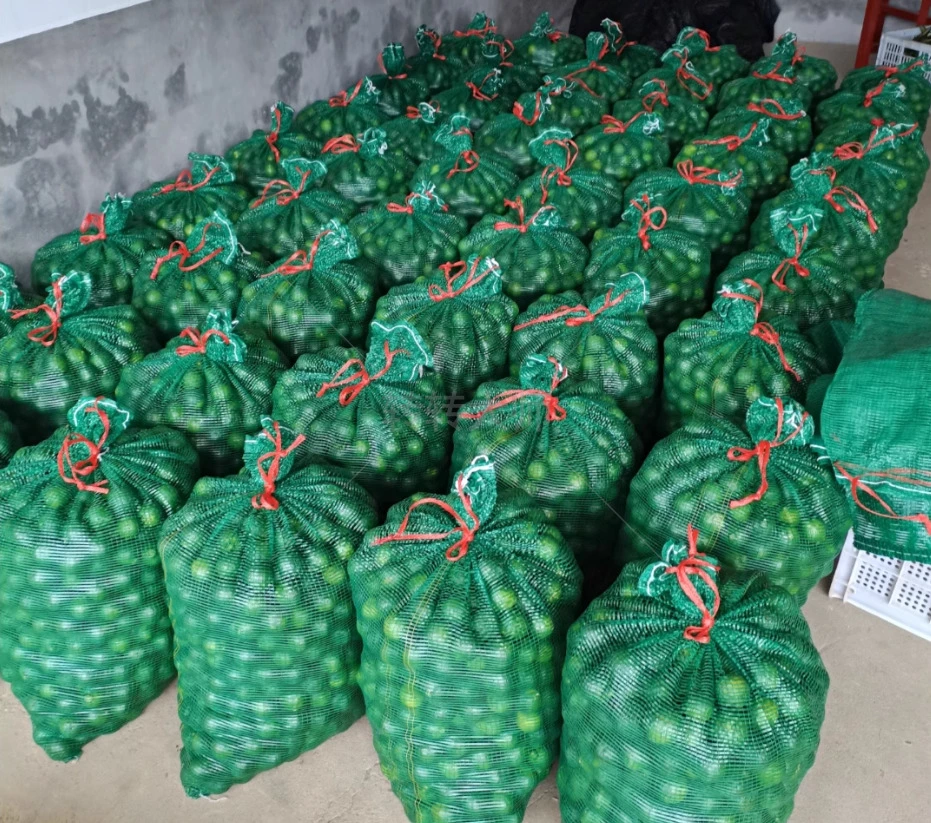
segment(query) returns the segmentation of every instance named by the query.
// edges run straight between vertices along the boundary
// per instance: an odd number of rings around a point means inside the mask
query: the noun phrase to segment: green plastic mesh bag
[[[683,47],[673,46],[662,55],[660,68],[652,69],[636,78],[633,83],[634,97],[639,97],[658,91],[662,91],[671,97],[680,97],[702,106],[707,110],[713,109],[718,96],[719,88],[710,78],[696,68],[690,58],[690,49]]]
[[[765,100],[773,99],[780,103],[788,110],[798,107],[808,110],[812,107],[812,91],[795,77],[795,69],[790,59],[772,56],[762,59],[754,64],[750,75],[728,82],[722,87],[717,106],[718,111],[734,106],[743,107],[750,103],[761,103]]]
[[[832,246],[819,243],[825,209],[813,204],[792,209],[776,209],[770,213],[771,229],[765,244],[734,258],[717,279],[716,290],[722,289],[725,285],[750,280],[761,285],[765,319],[781,316],[790,317],[803,332],[827,320],[851,318],[862,291],[837,259]]]
[[[605,553],[612,543],[619,525],[617,512],[623,511],[629,484],[641,446],[631,422],[614,401],[596,383],[570,379],[568,370],[552,357],[531,354],[521,365],[519,377],[480,385],[475,398],[461,408],[457,421],[452,462],[454,472],[468,466],[475,457],[486,454],[495,464],[500,485],[525,490],[543,508],[550,523],[558,528],[577,554],[586,560]]]
[[[390,43],[382,49],[378,59],[383,73],[374,75],[370,78],[379,91],[378,105],[387,118],[399,117],[407,108],[427,99],[430,91],[426,80],[414,74],[409,73],[403,45],[399,43]]]
[[[623,411],[638,426],[646,424],[657,391],[659,362],[656,334],[649,327],[643,309],[649,299],[649,285],[637,272],[619,276],[616,283],[608,284],[606,290],[585,302],[578,292],[570,291],[555,295],[543,295],[518,317],[510,341],[509,359],[512,377],[519,377],[520,367],[530,355],[553,357],[565,367],[573,378],[594,383],[607,395],[616,400]]]
[[[566,632],[579,602],[581,575],[567,544],[529,497],[514,489],[496,489],[494,464],[480,457],[454,479],[451,494],[432,497],[418,495],[391,508],[386,524],[370,532],[350,562],[350,578],[363,646],[360,680],[381,766],[411,821],[448,821],[452,823],[520,823],[534,788],[548,773],[557,756],[560,727],[559,682]]]
[[[772,56],[776,58],[789,61],[793,68],[795,81],[809,89],[814,102],[817,103],[833,94],[838,80],[838,73],[829,60],[806,55],[805,47],[798,47],[796,34],[787,30],[774,44]]]
[[[21,441],[18,433],[9,418],[4,412],[0,411],[0,470],[7,465],[21,445]]]
[[[268,412],[273,386],[288,364],[284,355],[257,329],[245,327],[236,331],[228,310],[217,310],[198,328],[189,327],[160,350],[124,370],[116,392],[117,400],[132,412],[138,423],[153,426],[165,425],[185,433],[197,449],[204,474],[227,475],[242,468],[242,453],[246,436],[259,428],[262,415]]]
[[[741,131],[718,137],[696,139],[685,145],[675,159],[675,163],[690,161],[699,167],[712,168],[731,175],[742,174],[741,181],[753,205],[773,197],[788,186],[789,161],[784,154],[769,145],[768,120],[761,120],[747,125]]]
[[[496,259],[473,256],[466,261],[448,262],[439,267],[440,271],[410,284],[394,287],[378,301],[374,318],[386,326],[405,322],[417,330],[433,354],[433,367],[442,378],[445,392],[454,402],[471,396],[479,384],[505,376],[511,328],[518,313],[517,305],[502,293],[502,271]]]
[[[514,60],[529,62],[542,72],[551,72],[554,68],[585,58],[585,42],[579,37],[556,29],[555,23],[549,12],[542,12],[536,20],[533,27],[524,35],[514,42]]]
[[[445,477],[450,435],[442,377],[432,370],[432,355],[420,335],[407,323],[386,327],[376,322],[371,325],[368,353],[348,348],[329,348],[315,354],[303,355],[278,383],[273,396],[274,417],[307,437],[306,453],[316,460],[348,471],[350,476],[366,488],[380,502],[395,502],[416,490],[434,490],[440,487]]]
[[[845,76],[840,88],[842,92],[849,91],[867,98],[879,94],[884,85],[902,87],[901,98],[911,109],[913,118],[920,124],[922,130],[926,128],[931,101],[931,86],[923,75],[928,71],[928,63],[924,58],[907,58],[899,65],[883,66],[868,66],[853,70]]]
[[[768,145],[783,154],[791,160],[796,160],[808,152],[812,142],[812,120],[798,101],[787,102],[785,106],[780,101],[770,98],[757,103],[752,101],[744,106],[732,106],[717,113],[711,120],[704,136],[715,138],[741,133],[754,124],[766,125],[769,140]]]
[[[370,77],[363,77],[354,85],[327,99],[318,100],[301,110],[296,116],[293,123],[293,130],[321,144],[345,134],[358,134],[378,126],[390,117],[380,105],[381,94]]]
[[[386,140],[395,151],[401,151],[413,162],[418,164],[427,160],[433,152],[435,145],[434,139],[437,126],[447,116],[440,109],[437,101],[433,100],[408,107],[404,114],[386,122],[381,127],[386,135]]]
[[[282,101],[278,101],[271,109],[271,127],[269,131],[255,130],[251,137],[231,147],[226,153],[226,159],[239,181],[259,191],[273,180],[281,178],[283,172],[282,161],[299,158],[308,158],[317,154],[322,146],[322,140],[314,140],[292,130],[294,110]]]
[[[644,171],[668,166],[671,153],[667,142],[663,139],[664,123],[660,115],[649,113],[641,109],[625,122],[606,114],[599,125],[577,137],[576,142],[579,148],[579,166],[604,174],[624,187]]]
[[[711,47],[711,38],[706,30],[688,26],[679,32],[675,45],[686,49],[697,70],[707,77],[710,81],[719,86],[729,81],[746,75],[750,68],[750,63],[742,57],[734,44],[727,43]]]
[[[868,123],[878,119],[886,122],[903,123],[915,121],[915,116],[911,108],[904,99],[906,92],[905,87],[898,83],[883,81],[877,86],[863,93],[858,91],[841,90],[819,103],[814,116],[815,131],[819,132],[838,123],[852,124],[853,122]]]
[[[478,63],[481,58],[485,38],[498,32],[494,20],[482,12],[477,12],[474,16],[468,27],[464,30],[457,29],[444,36],[446,44],[442,52],[448,56],[457,58],[468,67]]]
[[[13,312],[27,305],[34,306],[40,301],[33,296],[24,297],[16,282],[14,270],[9,266],[0,261],[0,340],[9,335],[15,327],[16,323],[12,316]]]
[[[500,94],[502,98],[502,109],[509,109],[512,103],[522,94],[533,91],[539,87],[542,81],[542,73],[532,64],[514,58],[515,48],[513,42],[497,34],[490,34],[485,39],[482,49],[482,58],[477,65],[500,69],[502,82]]]
[[[155,338],[134,309],[126,305],[88,309],[93,291],[89,274],[73,271],[54,280],[46,300],[34,307],[16,309],[9,313],[15,323],[10,333],[0,341],[0,407],[7,412],[27,443],[36,443],[66,423],[68,410],[81,398],[88,395],[112,395],[124,368],[139,361],[157,346]]]
[[[931,452],[928,448],[931,399],[923,388],[931,360],[931,302],[899,291],[885,290],[868,293],[858,303],[855,329],[844,350],[842,361],[825,399],[821,419],[821,432],[836,474],[849,499],[853,517],[856,548],[919,563],[931,563],[931,507],[928,502],[931,485]]]
[[[132,201],[126,198],[108,195],[101,205],[101,213],[88,213],[78,229],[58,237],[41,247],[36,253],[32,263],[31,273],[33,290],[40,293],[45,292],[59,273],[75,270],[87,272],[91,277],[93,292],[90,308],[130,302],[133,287],[132,283],[133,275],[146,251],[168,245],[171,239],[169,235],[152,227],[127,225],[131,215]]]
[[[796,600],[781,588],[768,585],[762,576],[720,574],[715,559],[696,551],[697,532],[689,528],[687,547],[674,538],[663,546],[661,562],[629,564],[608,592],[592,604],[570,630],[562,683],[564,724],[558,778],[562,820],[566,823],[641,823],[645,821],[731,821],[742,823],[786,823],[792,812],[794,797],[818,750],[829,679]]]
[[[580,150],[568,129],[552,128],[545,130],[529,144],[531,152],[544,170],[522,181],[517,188],[517,194],[531,211],[547,205],[553,205],[569,230],[584,240],[589,240],[597,229],[611,225],[621,217],[624,205],[622,184],[610,176],[579,163]]]
[[[89,741],[115,731],[137,717],[174,677],[169,616],[157,540],[163,521],[183,504],[198,475],[197,455],[183,436],[167,428],[136,428],[127,412],[108,399],[84,397],[69,412],[66,425],[37,446],[21,449],[0,476],[0,674],[30,714],[35,742],[55,761],[75,760]]]
[[[707,416],[724,418],[738,425],[743,424],[749,405],[763,396],[803,401],[808,386],[820,373],[819,360],[809,341],[789,318],[776,318],[771,323],[758,320],[764,308],[760,286],[752,280],[728,285],[714,302],[711,312],[702,318],[685,320],[676,332],[666,337],[664,354],[663,403],[664,424],[667,431],[673,431],[690,420]]]
[[[259,198],[253,201],[237,222],[235,227],[238,240],[250,251],[257,252],[272,260],[289,255],[308,246],[331,220],[348,221],[358,212],[358,205],[340,194],[324,187],[327,168],[321,161],[298,158],[281,161],[283,179],[270,181]]]
[[[741,171],[730,174],[711,168],[698,166],[691,161],[687,160],[678,163],[674,169],[659,169],[646,172],[635,179],[626,189],[623,202],[643,201],[644,196],[648,197],[652,207],[662,207],[667,213],[666,223],[670,228],[689,233],[706,242],[711,251],[713,268],[718,268],[745,245],[745,232],[750,206]]]
[[[344,343],[361,344],[364,339],[365,329],[373,313],[377,294],[378,272],[374,264],[359,255],[357,243],[346,226],[332,220],[314,239],[308,251],[300,250],[278,261],[244,288],[236,315],[241,322],[260,329],[292,360],[303,354]]]
[[[437,93],[435,99],[441,110],[447,114],[464,116],[471,127],[477,129],[486,121],[505,110],[510,102],[503,94],[504,82],[500,68],[481,66],[467,72],[461,80],[448,89]]]
[[[175,240],[169,246],[149,252],[144,256],[133,280],[133,306],[163,340],[171,339],[187,327],[201,325],[213,309],[221,307],[233,310],[238,305],[243,289],[262,271],[263,261],[258,257],[243,250],[231,224],[222,213],[217,212],[197,225],[187,241]]]
[[[348,561],[367,531],[379,523],[374,502],[362,488],[328,468],[314,465],[298,470],[292,465],[303,438],[265,417],[262,430],[245,441],[245,471],[231,478],[202,478],[185,506],[165,523],[160,544],[174,632],[182,742],[181,780],[187,794],[194,797],[225,792],[229,787],[294,758],[347,728],[365,712],[357,681],[361,643],[357,634],[347,571]]]
[[[587,35],[585,49],[585,59],[579,60],[562,65],[552,71],[553,75],[562,77],[593,96],[605,99],[610,105],[624,97],[630,88],[632,79],[620,66],[606,59],[610,49],[610,41],[604,32],[591,32]]]
[[[711,270],[711,253],[706,243],[689,233],[668,226],[668,215],[664,208],[652,205],[647,194],[640,199],[632,201],[624,212],[623,221],[614,228],[597,231],[591,247],[591,257],[584,275],[584,296],[589,299],[604,292],[609,285],[630,272],[635,272],[647,281],[649,297],[645,307],[648,323],[660,339],[675,330],[684,318],[701,316],[705,310]]]
[[[544,294],[553,294],[580,287],[589,251],[583,242],[571,232],[552,205],[539,207],[526,218],[522,199],[518,197],[514,200],[504,200],[504,206],[514,211],[516,223],[496,215],[486,215],[458,245],[463,259],[477,255],[495,258],[501,267],[504,293],[522,309]]]
[[[660,65],[660,55],[658,51],[647,45],[628,40],[624,34],[619,22],[606,18],[601,23],[601,28],[608,36],[610,44],[609,52],[605,56],[605,61],[616,63],[632,78],[639,77],[648,71]]]
[[[521,178],[528,176],[538,165],[530,150],[530,142],[540,134],[554,119],[550,112],[553,100],[543,87],[533,93],[524,94],[515,102],[511,112],[500,114],[484,124],[475,136],[475,146],[480,155],[496,154],[503,158]]]
[[[699,550],[713,551],[724,569],[762,574],[772,585],[781,586],[803,603],[818,581],[831,572],[851,525],[845,499],[829,468],[820,464],[817,454],[809,448],[815,429],[813,418],[793,401],[762,397],[748,407],[745,426],[738,426],[722,418],[707,417],[691,421],[655,446],[631,483],[624,526],[625,560],[651,558],[666,535],[683,533],[693,523],[700,530]]]
[[[433,30],[421,24],[416,33],[419,54],[411,60],[410,74],[424,80],[431,94],[451,87],[461,76],[466,68],[461,59],[443,46],[443,39]]]
[[[433,186],[437,195],[447,205],[452,213],[473,221],[488,213],[502,213],[504,199],[512,195],[520,180],[508,162],[495,153],[480,154],[473,149],[473,134],[469,128],[468,119],[463,115],[454,115],[438,127],[435,139],[437,145],[431,158],[419,166],[414,175],[413,184],[415,189],[422,186]]]
[[[363,210],[374,205],[385,197],[404,196],[408,190],[408,181],[415,167],[411,161],[401,152],[390,151],[384,130],[372,128],[357,136],[348,133],[330,140],[324,145],[319,158],[327,168],[324,184]]]
[[[540,88],[550,99],[551,103],[549,122],[551,126],[558,126],[569,130],[575,135],[595,126],[610,109],[607,98],[597,96],[577,83],[558,76],[545,76],[543,84]]]
[[[662,79],[649,80],[639,88],[634,98],[620,101],[614,106],[613,114],[616,119],[622,122],[628,122],[642,111],[657,115],[663,123],[662,137],[669,145],[671,152],[677,152],[685,142],[703,134],[709,122],[709,112],[699,103],[683,97],[670,94],[668,84]]]
[[[350,222],[349,228],[357,240],[361,255],[378,268],[380,285],[385,288],[413,282],[417,277],[431,275],[439,265],[456,260],[458,243],[468,232],[468,222],[461,216],[449,213],[447,205],[438,197],[432,184],[422,183],[401,202],[387,201]]]
[[[247,208],[253,197],[249,189],[235,182],[235,173],[221,156],[205,155],[193,152],[189,154],[190,170],[182,170],[174,180],[157,182],[132,197],[132,213],[135,218],[166,231],[176,239],[184,240],[194,231],[194,227],[217,211],[221,211],[234,223]]]

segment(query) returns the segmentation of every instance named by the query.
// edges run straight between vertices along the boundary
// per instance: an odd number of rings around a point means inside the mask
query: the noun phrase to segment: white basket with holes
[[[848,535],[832,581],[830,597],[839,598],[921,637],[931,641],[931,564],[908,562],[855,549],[852,530]]]
[[[881,38],[876,59],[876,66],[898,65],[908,59],[916,57],[924,57],[931,67],[931,45],[917,42],[913,39],[921,33],[921,28],[915,27],[895,31],[885,32]],[[931,83],[931,69],[923,74]]]

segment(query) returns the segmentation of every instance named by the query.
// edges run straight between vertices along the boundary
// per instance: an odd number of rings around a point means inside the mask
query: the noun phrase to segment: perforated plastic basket
[[[921,28],[915,27],[895,31],[885,32],[881,38],[877,54],[876,66],[898,65],[910,58],[924,56],[928,61],[928,65],[931,65],[931,45],[915,42],[914,38],[921,33]],[[931,83],[931,70],[925,72],[925,76]]]
[[[855,549],[852,530],[848,536],[832,581],[830,596],[841,599],[919,636],[931,641],[931,565],[899,560]]]

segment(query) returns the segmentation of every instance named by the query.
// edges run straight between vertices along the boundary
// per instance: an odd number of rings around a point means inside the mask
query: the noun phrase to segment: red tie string
[[[465,31],[454,30],[453,36],[461,38],[466,37],[475,36],[484,38],[488,33],[496,33],[497,29],[487,17],[485,23],[482,29],[478,29],[470,28]]]
[[[419,106],[414,106],[412,105],[407,107],[406,116],[409,119],[422,119],[422,114]],[[440,104],[436,101],[429,101],[428,105],[432,107],[436,112],[440,112]]]
[[[624,122],[608,114],[603,115],[600,122],[604,127],[601,132],[604,134],[623,134],[642,116],[648,113],[646,110],[640,110],[632,117],[628,121]]]
[[[274,157],[276,163],[280,162],[280,151],[277,146],[277,140],[280,134],[281,124],[281,111],[277,107],[272,111],[275,118],[275,127],[271,132],[265,135],[265,140]]]
[[[389,80],[393,80],[408,79],[408,73],[403,73],[395,75],[390,75],[387,70],[384,63],[383,55],[380,52],[377,59],[382,72],[387,76]]]
[[[99,213],[87,213],[79,227],[80,235],[80,244],[85,245],[99,241],[106,240],[107,236],[105,228],[105,218],[103,214]],[[89,233],[92,229],[94,233]]]
[[[440,53],[442,42],[442,37],[437,32],[427,29],[424,32],[426,36],[430,39],[434,47],[433,59],[444,61],[446,60],[446,56]]]
[[[59,475],[65,483],[75,485],[78,490],[107,495],[109,491],[107,479],[89,484],[83,481],[95,472],[99,466],[101,453],[110,432],[110,423],[108,415],[99,405],[100,398],[84,409],[84,414],[97,414],[104,429],[96,442],[77,432],[69,433],[64,439],[57,455],[57,463]],[[84,446],[88,452],[88,457],[76,461],[72,458],[71,451],[75,446]]]
[[[630,290],[626,290],[614,297],[613,289],[609,289],[605,295],[604,302],[593,313],[586,305],[564,306],[557,310],[537,317],[514,327],[515,332],[531,326],[562,319],[567,327],[576,327],[592,322],[603,312],[619,304],[630,294]]]
[[[42,303],[33,308],[9,310],[11,319],[16,320],[28,315],[36,313],[45,313],[49,320],[49,324],[35,328],[27,334],[27,339],[50,348],[56,341],[58,332],[61,327],[61,315],[63,307],[63,292],[60,284],[62,277],[53,282],[52,287],[53,305]]]
[[[566,160],[564,166],[551,165],[546,167],[541,174],[541,188],[542,192],[541,205],[545,205],[549,195],[549,184],[554,180],[559,187],[566,187],[571,185],[572,179],[569,174],[579,155],[579,147],[570,137],[569,139],[551,140],[544,141],[544,145],[560,145],[566,150]]]
[[[756,321],[750,332],[750,336],[758,338],[764,343],[773,347],[776,351],[783,369],[794,377],[797,381],[801,382],[801,378],[797,371],[789,364],[782,346],[779,334],[770,323],[757,321],[763,307],[763,290],[754,280],[744,279],[744,283],[760,292],[757,298],[750,295],[730,292],[722,292],[721,296],[734,299],[739,299],[753,303],[755,308],[754,315]]]
[[[894,65],[874,67],[885,74],[886,80],[897,74],[907,74],[920,68],[923,69],[925,65],[923,58],[922,60],[917,60],[910,65],[904,68],[900,65]]]
[[[225,251],[224,247],[220,246],[190,265],[186,263],[191,257],[201,252],[206,245],[208,229],[217,224],[209,223],[204,226],[200,243],[193,249],[189,249],[186,243],[180,240],[173,241],[168,248],[168,253],[157,258],[150,274],[150,280],[155,280],[164,264],[175,258],[180,258],[177,269],[182,272],[187,272],[195,270]]]
[[[667,108],[670,106],[668,94],[668,86],[664,80],[656,80],[652,83],[660,88],[648,93],[641,100],[644,109],[649,113],[653,113],[657,104]]]
[[[279,508],[279,501],[275,498],[274,494],[282,460],[290,454],[304,442],[305,437],[302,433],[286,448],[282,448],[282,437],[279,422],[272,422],[274,436],[265,429],[261,435],[272,441],[274,448],[259,457],[257,461],[258,472],[263,484],[263,491],[252,498],[251,503],[254,508],[275,511]],[[265,465],[266,461],[271,461],[267,469]]]
[[[455,562],[466,556],[470,545],[481,524],[472,506],[471,499],[464,489],[464,479],[460,474],[456,486],[456,492],[469,520],[464,519],[455,508],[442,499],[431,497],[420,498],[411,505],[398,527],[397,532],[375,540],[375,546],[390,542],[435,542],[450,538],[458,534],[459,538],[447,547],[445,555],[448,561]],[[421,533],[411,534],[407,530],[411,516],[415,509],[428,505],[437,506],[452,519],[456,526],[446,532]]]
[[[315,237],[309,251],[301,249],[294,252],[281,264],[271,271],[261,275],[259,279],[277,275],[285,276],[311,270],[313,269],[316,256],[323,238],[332,232],[328,230],[324,230]]]
[[[719,572],[720,567],[712,564],[697,549],[698,532],[690,524],[687,529],[688,549],[688,557],[677,565],[667,569],[666,574],[676,574],[677,581],[683,592],[701,613],[701,624],[687,628],[683,634],[686,639],[702,644],[709,644],[710,636],[721,602],[719,590],[709,571]],[[710,611],[692,581],[691,577],[698,577],[714,593],[714,604]]]
[[[483,78],[479,84],[469,81],[465,82],[466,87],[470,89],[474,99],[487,102],[495,100],[498,96],[498,92],[491,96],[484,93],[483,89],[486,82],[491,78],[495,76],[495,70],[492,70]]]
[[[513,67],[513,63],[507,60],[513,54],[514,46],[513,42],[509,39],[500,40],[488,41],[487,45],[491,45],[498,49],[500,57],[500,61],[498,65],[506,68]]]
[[[277,205],[284,206],[299,198],[304,190],[312,170],[307,169],[302,175],[297,189],[292,188],[287,180],[279,179],[271,180],[264,187],[259,198],[250,204],[250,208],[256,208],[262,205],[274,194]]]
[[[918,128],[917,124],[913,124],[904,131],[897,133],[892,132],[881,139],[877,139],[880,128],[886,124],[881,121],[873,121],[875,126],[866,144],[859,142],[850,142],[835,148],[833,156],[841,160],[856,160],[863,159],[866,154],[887,143],[892,143],[898,139],[903,139],[914,133]],[[893,127],[897,124],[889,124]]]
[[[518,215],[518,223],[510,223],[506,221],[499,221],[494,223],[493,227],[495,231],[499,231],[516,230],[525,234],[528,230],[542,214],[552,211],[556,208],[552,206],[542,206],[529,220],[525,220],[525,208],[521,197],[517,196],[514,200],[504,200],[504,205],[509,208],[516,211]]]
[[[713,84],[696,75],[689,70],[687,60],[683,59],[677,68],[675,74],[680,86],[693,97],[699,101],[704,101],[709,98],[713,90]],[[690,83],[694,84],[695,89],[689,85]]]
[[[570,73],[565,75],[564,79],[568,82],[573,82],[592,96],[601,99],[603,95],[598,94],[592,89],[582,80],[580,75],[590,72],[608,73],[608,68],[599,62],[603,58],[607,51],[607,42],[605,42],[598,57],[590,62],[586,65]]]
[[[882,94],[890,79],[885,78],[876,86],[870,89],[865,93],[863,106],[867,108],[871,107],[875,99]]]
[[[794,66],[800,64],[804,59],[806,55],[806,47],[797,47],[793,56],[791,60],[791,65]]]
[[[448,180],[458,173],[472,173],[479,165],[480,161],[480,157],[476,151],[469,149],[460,153],[455,164],[446,176]],[[461,161],[464,165],[460,166]]]
[[[323,383],[316,396],[322,399],[330,390],[340,389],[338,397],[340,406],[347,406],[355,400],[366,386],[385,375],[391,368],[393,360],[398,354],[409,354],[407,350],[403,349],[391,350],[387,340],[384,343],[385,366],[380,370],[371,376],[367,371],[364,362],[358,358],[351,358],[337,371],[332,380]],[[346,374],[352,368],[357,369],[350,374]]]
[[[494,272],[498,271],[497,267],[487,262],[487,258],[476,257],[470,269],[465,261],[443,263],[439,268],[444,273],[446,285],[445,289],[434,283],[429,285],[427,289],[430,299],[435,302],[457,297],[472,288]],[[486,268],[479,272],[478,268],[480,263],[486,263]],[[456,286],[456,281],[465,275],[465,279],[460,285]]]
[[[834,198],[841,197],[846,201],[847,206],[865,215],[870,233],[876,233],[879,228],[872,211],[859,193],[847,186],[835,186],[824,196],[824,200],[832,206],[837,213],[844,213],[845,207]]]
[[[480,411],[472,413],[460,413],[459,417],[467,419],[480,419],[488,413],[504,407],[528,397],[541,397],[545,409],[547,422],[554,422],[564,420],[567,414],[565,408],[561,406],[558,399],[553,393],[557,387],[568,375],[568,371],[553,358],[549,356],[548,360],[554,365],[554,374],[549,391],[537,389],[516,389],[503,392],[494,397],[489,405]]]
[[[720,46],[712,47],[710,36],[707,31],[697,28],[696,28],[686,36],[686,40],[696,37],[701,40],[704,46],[704,52],[708,52],[712,53],[720,51],[721,47]]]
[[[769,80],[790,85],[794,85],[794,79],[778,73],[782,65],[782,61],[776,63],[772,69],[766,73],[762,73],[755,71],[751,74],[755,78],[765,80]]]
[[[792,293],[792,289],[787,286],[785,280],[790,271],[794,270],[799,277],[806,278],[810,276],[810,269],[800,263],[800,256],[803,252],[809,235],[809,224],[803,224],[801,232],[791,223],[787,224],[795,237],[795,247],[794,254],[781,261],[770,277],[772,281],[782,292]]]
[[[784,106],[778,101],[772,98],[765,98],[758,103],[754,102],[749,103],[746,107],[747,110],[755,113],[760,113],[773,119],[786,121],[797,120],[805,117],[805,112],[801,111],[790,114],[786,112]]]
[[[330,107],[348,107],[356,98],[361,90],[366,78],[361,78],[355,85],[350,92],[343,90],[329,99],[328,103]]]
[[[330,153],[336,155],[344,153],[360,151],[361,145],[352,134],[345,134],[331,139],[325,143],[321,151],[322,154]]]
[[[837,471],[850,485],[851,498],[856,505],[870,515],[882,518],[917,523],[921,525],[931,537],[931,518],[925,513],[906,515],[900,515],[873,489],[867,483],[871,480],[887,480],[897,484],[913,487],[922,494],[926,494],[931,488],[931,472],[906,468],[894,468],[876,471],[866,469],[847,463],[835,462],[834,466]],[[863,501],[860,495],[861,491],[878,503],[881,508],[874,508]]]
[[[218,166],[209,169],[203,180],[196,184],[192,183],[192,175],[190,170],[185,169],[179,173],[174,182],[165,185],[159,190],[159,194],[175,191],[182,192],[188,192],[193,191],[208,185],[211,179],[218,171],[220,167]]]
[[[732,152],[738,149],[751,138],[756,130],[758,123],[754,122],[744,135],[729,135],[714,139],[697,139],[693,141],[695,145],[720,145],[726,147],[727,150]]]
[[[642,202],[632,201],[632,204],[641,214],[637,235],[645,252],[651,248],[650,232],[664,229],[668,219],[668,213],[666,209],[660,206],[651,206],[650,196],[645,193],[640,197]]]
[[[730,189],[738,186],[743,176],[743,170],[739,171],[726,180],[719,180],[711,179],[716,175],[721,174],[720,170],[706,167],[697,167],[690,159],[677,164],[676,170],[688,183],[693,185],[697,184],[717,186],[721,188]]]
[[[224,333],[217,329],[210,329],[202,334],[195,327],[188,327],[181,331],[179,336],[192,341],[192,345],[183,345],[179,346],[175,349],[175,353],[179,356],[183,357],[198,354],[204,354],[206,351],[207,343],[211,337],[218,337],[224,344],[229,345],[231,342],[229,337]]]
[[[537,124],[543,110],[543,92],[537,91],[534,96],[534,111],[529,119],[524,117],[524,108],[522,104],[516,101],[513,106],[512,111],[513,115],[519,119],[523,123],[528,126],[533,126]]]
[[[777,411],[777,420],[776,433],[772,440],[761,440],[751,449],[740,447],[733,447],[728,450],[727,455],[728,460],[742,463],[757,459],[761,481],[757,491],[743,498],[729,501],[729,508],[734,509],[761,500],[768,490],[768,466],[772,450],[788,443],[800,434],[810,415],[806,411],[802,415],[801,420],[795,429],[783,438],[784,414],[784,403],[778,396],[774,401]]]

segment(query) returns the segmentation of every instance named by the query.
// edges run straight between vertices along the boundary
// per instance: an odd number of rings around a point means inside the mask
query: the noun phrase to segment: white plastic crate
[[[884,32],[881,38],[877,54],[876,66],[899,65],[907,59],[922,56],[927,60],[929,67],[931,67],[931,45],[915,42],[914,39],[922,30],[918,27],[894,31]],[[931,68],[923,74],[931,83]]]
[[[852,530],[848,535],[832,581],[830,596],[851,604],[926,639],[931,641],[931,565],[899,560],[855,549]]]

